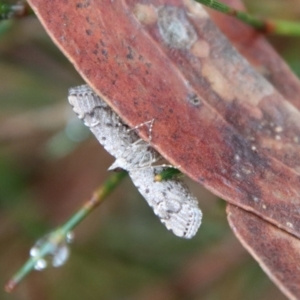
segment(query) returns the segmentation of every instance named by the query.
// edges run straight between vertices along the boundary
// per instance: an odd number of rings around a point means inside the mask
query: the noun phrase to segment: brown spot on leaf
[[[84,0],[86,1],[78,2],[76,5],[76,7],[79,8],[88,8],[90,5],[90,0]]]
[[[193,106],[198,107],[201,105],[201,100],[198,96],[197,94],[193,93],[189,93],[187,96],[187,101],[193,105]]]

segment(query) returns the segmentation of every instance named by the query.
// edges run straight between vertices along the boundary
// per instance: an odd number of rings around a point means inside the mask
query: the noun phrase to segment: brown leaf
[[[240,25],[231,27],[219,17],[214,18],[228,35],[228,27],[234,29],[229,36],[240,51],[276,85],[277,90],[245,61],[217,29],[201,7],[187,0],[123,1],[73,2],[53,0],[29,0],[48,32],[59,47],[69,58],[83,77],[122,117],[128,124],[133,126],[154,118],[153,145],[162,155],[188,175],[230,203],[252,212],[295,236],[300,238],[299,199],[299,171],[300,115],[298,109],[300,105],[294,94],[299,95],[300,88],[299,83],[281,60],[258,34]],[[271,276],[278,284],[286,266],[290,267],[289,260],[282,259],[281,264],[272,264],[272,255],[268,255],[268,248],[262,246],[255,256],[263,262],[264,269],[275,274]],[[268,233],[264,235],[268,242],[280,234],[287,240],[287,247],[283,249],[285,255],[291,251],[288,245],[297,240],[251,214],[244,212],[246,217],[252,220],[257,228]],[[256,249],[260,244],[255,241],[255,235],[249,236],[239,233],[239,237],[249,249]],[[241,231],[252,223],[243,223],[243,213],[239,209],[238,214],[231,213],[229,221],[241,223]],[[283,287],[281,281],[281,288],[290,297],[295,292],[294,287]],[[281,253],[275,242],[273,246],[277,256]],[[146,132],[141,132],[143,137],[147,138]],[[291,277],[287,277],[293,285]]]
[[[260,263],[260,265],[263,269],[282,291],[287,296],[291,299],[300,299],[300,271],[299,267],[300,253],[300,241],[296,238],[272,225],[271,225],[253,214],[240,209],[232,205],[228,205],[227,208],[228,218],[231,228],[239,238],[243,245]],[[269,253],[269,255],[264,254]]]
[[[282,231],[268,223],[258,219],[247,212],[239,210],[230,205],[227,209],[229,221],[237,237],[248,251],[252,254],[276,285],[291,299],[298,299],[300,294],[299,276],[298,271],[293,264],[294,257],[291,256],[291,252],[295,252],[296,256],[299,256],[299,252],[293,245],[299,243],[293,236],[285,235],[281,239]],[[286,99],[298,108],[300,104],[298,97],[300,90],[300,82],[264,38],[263,36],[236,20],[211,11],[211,14],[214,20],[244,56],[258,69],[263,70],[268,79]],[[234,5],[239,8],[239,1],[233,0],[226,0],[227,4]],[[255,237],[253,231],[254,225],[257,228]],[[281,243],[285,243],[283,247],[277,246]],[[287,274],[293,273],[293,276],[287,276]],[[266,234],[259,234],[263,230]],[[253,222],[247,222],[250,218]],[[271,244],[271,248],[265,246]],[[271,251],[272,247],[276,250]]]
[[[74,64],[83,77],[104,97],[129,125],[135,125],[154,118],[153,145],[172,163],[216,194],[233,204],[253,212],[296,236],[300,237],[299,204],[299,148],[300,134],[298,110],[284,99],[262,76],[258,75],[219,32],[201,7],[189,1],[152,1],[140,3],[136,1],[106,1],[77,3],[54,0],[30,0],[33,8],[54,40]],[[173,25],[181,35],[177,36],[169,31]]]

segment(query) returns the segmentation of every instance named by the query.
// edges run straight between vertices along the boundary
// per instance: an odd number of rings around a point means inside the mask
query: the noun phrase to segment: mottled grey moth
[[[154,163],[161,159],[161,156],[150,144],[139,137],[134,129],[130,129],[108,105],[87,85],[83,85],[69,89],[69,94],[68,99],[78,117],[83,120],[84,124],[88,126],[98,140],[109,153],[117,159],[109,169],[111,170],[119,168],[127,170],[134,184],[164,225],[177,236],[185,238],[192,238],[196,233],[201,223],[202,217],[202,213],[198,206],[197,200],[190,192],[186,185],[178,178],[174,178],[155,183],[154,178],[156,174],[164,170],[164,166],[153,166]],[[144,122],[150,124],[149,130],[151,135],[151,124],[154,122]]]

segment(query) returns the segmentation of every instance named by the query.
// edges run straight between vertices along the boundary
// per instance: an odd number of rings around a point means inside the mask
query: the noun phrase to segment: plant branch
[[[34,270],[39,261],[47,256],[52,255],[57,248],[65,242],[69,233],[82,221],[114,190],[121,181],[128,173],[124,171],[121,171],[112,175],[102,186],[95,191],[90,199],[67,221],[62,225],[55,230],[48,234],[43,238],[43,243],[39,247],[38,251],[38,255],[32,256],[28,259],[26,263],[21,267],[5,285],[5,291],[9,293],[13,291],[17,286],[30,272]]]
[[[264,19],[257,17],[251,15],[243,11],[238,10],[223,3],[213,0],[194,0],[197,2],[218,11],[228,15],[233,16],[245,23],[264,33],[269,34],[287,35],[294,36],[300,36],[300,23],[280,20]]]
[[[19,2],[15,4],[9,4],[5,3],[2,1],[0,1],[0,21],[9,19],[14,18],[20,18],[28,15],[32,15],[33,13],[32,9],[31,8],[27,3],[28,2]]]

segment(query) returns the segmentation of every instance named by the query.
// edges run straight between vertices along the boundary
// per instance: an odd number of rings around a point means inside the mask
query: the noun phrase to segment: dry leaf
[[[300,271],[299,267],[300,253],[300,241],[291,235],[266,222],[253,214],[240,209],[232,205],[228,205],[227,210],[229,223],[234,232],[239,238],[245,248],[251,253],[254,258],[260,262],[260,265],[263,269],[289,299],[300,299],[300,292],[299,288],[300,284]]]
[[[296,257],[299,256],[297,249],[298,240],[291,235],[285,234],[279,229],[245,211],[240,210],[229,204],[227,209],[229,222],[234,232],[243,245],[249,251],[279,288],[291,299],[300,299],[299,271],[297,267],[297,261]],[[300,82],[274,50],[267,42],[262,35],[238,21],[220,14],[210,11],[214,20],[231,41],[239,50],[258,70],[262,70],[268,79],[284,97],[299,109],[300,103],[298,96],[300,92]],[[227,0],[227,4],[240,8],[240,2],[235,0]]]
[[[280,93],[262,76],[258,74],[217,29],[201,6],[188,0],[124,1],[72,2],[53,0],[29,0],[32,6],[51,37],[71,61],[82,76],[113,108],[130,125],[136,125],[154,118],[153,145],[162,155],[188,175],[225,200],[258,216],[299,238],[300,234],[299,185],[300,115],[297,102],[292,93],[300,89],[295,77],[288,77],[287,82],[294,82],[294,89],[279,88]],[[254,60],[256,51],[260,51],[259,47],[248,55],[256,65],[261,66],[264,61]],[[278,74],[270,78],[277,87],[283,78]],[[269,66],[278,66],[272,53]],[[243,44],[245,54],[248,47]],[[246,42],[252,41],[247,37]]]
[[[300,233],[299,208],[299,178],[297,173],[300,169],[299,149],[300,135],[300,112],[289,103],[239,55],[213,24],[202,7],[189,1],[152,1],[140,3],[136,1],[110,1],[74,3],[42,0],[30,0],[31,4],[51,36],[73,63],[82,75],[122,117],[129,125],[135,125],[154,118],[153,144],[170,162],[179,167],[185,173],[227,201],[256,214],[299,237]],[[180,36],[168,35],[168,30],[173,27],[181,32]]]

